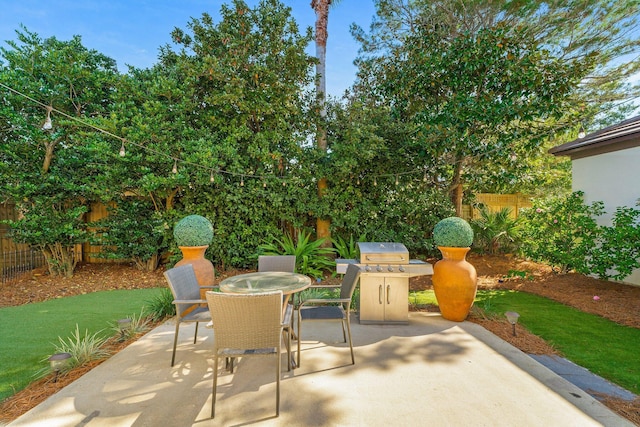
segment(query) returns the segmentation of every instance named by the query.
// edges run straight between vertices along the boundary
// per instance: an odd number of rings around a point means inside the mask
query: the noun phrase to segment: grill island
[[[359,319],[361,324],[408,324],[408,303],[409,277],[433,274],[432,264],[418,260],[410,260],[407,248],[402,243],[384,242],[358,242],[360,254],[360,260],[350,259],[337,259],[337,273],[345,274],[348,264],[356,264],[361,268]]]

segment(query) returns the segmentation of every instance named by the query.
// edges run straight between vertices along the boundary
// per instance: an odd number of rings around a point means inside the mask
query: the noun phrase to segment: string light
[[[46,106],[46,116],[45,121],[42,127],[43,130],[51,130],[52,128],[51,111],[52,113],[53,107],[51,106]]]
[[[578,138],[581,139],[585,137],[586,135],[585,129],[584,128],[582,124],[581,123],[580,128],[578,134]]]
[[[374,186],[377,186],[377,179],[374,175],[374,183],[373,181]]]
[[[211,170],[210,175],[210,183],[213,183],[214,181],[214,175],[213,170]]]
[[[125,139],[108,131],[86,122],[81,119],[54,108],[53,106],[45,104],[0,82],[0,86],[41,106],[47,111],[47,116],[42,127],[43,131],[52,129],[51,113],[53,112],[104,134],[112,137],[121,141],[121,145],[119,155],[123,158],[126,154],[124,143],[135,145],[145,151],[174,160],[172,172],[177,174],[177,163],[178,159],[164,152]],[[368,175],[373,177],[374,182],[374,186],[377,186],[377,177],[390,177],[395,175],[395,181],[397,186],[399,182],[399,175],[409,175],[418,173],[423,169],[419,169],[396,174]],[[182,160],[180,160],[183,164],[205,169],[210,170],[210,166],[206,166]],[[245,174],[241,174],[223,170],[217,170],[217,173],[227,174],[233,176],[242,176],[241,186],[244,179]],[[263,188],[267,188],[266,175],[246,175],[249,177],[263,180]],[[581,123],[578,138],[583,138],[587,135]],[[494,148],[496,149],[483,152],[481,156],[486,156],[488,153],[499,150],[499,147]],[[423,174],[423,182],[428,182],[426,169]],[[213,170],[211,170],[210,177],[210,181],[214,183]],[[287,186],[285,178],[279,178],[283,180],[283,186]],[[359,175],[357,181],[359,186],[361,180]],[[550,134],[556,130],[553,129],[545,134]],[[620,105],[627,103],[629,101],[622,101]]]
[[[242,188],[244,185],[244,175],[242,175],[240,185]]]

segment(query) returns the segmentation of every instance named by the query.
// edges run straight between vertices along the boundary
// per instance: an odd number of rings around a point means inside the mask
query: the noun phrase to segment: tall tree
[[[437,2],[396,0],[377,1],[378,15],[368,34],[356,27],[351,30],[362,44],[358,89],[376,101],[385,103],[396,118],[410,126],[411,140],[406,144],[415,146],[414,155],[422,157],[425,168],[429,168],[435,186],[443,183],[460,213],[462,183],[473,189],[515,181],[528,173],[527,161],[549,137],[577,131],[581,116],[611,107],[611,100],[625,99],[628,90],[637,95],[637,88],[630,88],[623,79],[638,69],[637,61],[618,61],[638,49],[638,39],[630,36],[630,29],[636,28],[636,13],[629,17],[628,10],[638,10],[638,1],[605,2],[601,1],[544,3],[536,1],[514,2],[442,0]]]
[[[315,33],[316,51],[317,60],[316,69],[316,99],[319,116],[316,132],[316,147],[324,153],[327,153],[327,140],[326,119],[327,115],[326,102],[326,51],[328,36],[328,27],[329,9],[332,4],[336,4],[339,0],[311,0],[311,7],[316,13]],[[321,217],[319,214],[316,223],[316,233],[318,238],[326,238],[328,242],[331,236],[330,231],[331,220],[327,217]],[[319,199],[325,195],[327,188],[327,178],[323,176],[318,179],[317,190]]]
[[[96,190],[96,183],[104,165],[95,156],[106,147],[99,142],[87,137],[86,128],[78,122],[91,120],[108,114],[118,77],[115,61],[95,51],[84,48],[78,35],[67,41],[61,41],[53,37],[44,40],[24,28],[17,32],[17,40],[8,42],[9,48],[1,48],[3,65],[0,69],[0,91],[3,95],[0,101],[0,112],[3,124],[0,128],[0,197],[14,201],[21,215],[20,219],[11,223],[14,239],[40,249],[46,257],[50,273],[71,276],[79,257],[75,251],[76,245],[87,241],[83,215]]]

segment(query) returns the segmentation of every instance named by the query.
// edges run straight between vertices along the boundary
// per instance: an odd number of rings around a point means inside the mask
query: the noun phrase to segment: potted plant
[[[184,257],[175,265],[178,266],[188,264],[192,264],[199,284],[201,286],[211,286],[215,284],[214,268],[212,263],[204,257],[206,250],[213,240],[213,227],[210,221],[204,217],[199,215],[190,215],[185,217],[175,224],[173,232],[175,240]]]
[[[443,255],[443,259],[434,264],[434,273],[432,279],[435,295],[442,315],[445,319],[459,322],[466,319],[475,299],[477,288],[477,277],[475,268],[465,258],[473,242],[473,230],[467,221],[458,217],[450,217],[442,220],[435,225],[433,232],[433,241]]]

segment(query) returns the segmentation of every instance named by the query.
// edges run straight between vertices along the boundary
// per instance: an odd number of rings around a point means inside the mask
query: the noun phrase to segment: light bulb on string
[[[584,128],[582,124],[581,123],[580,128],[578,134],[578,138],[582,139],[583,138],[586,136],[586,133]]]
[[[121,145],[120,151],[119,152],[119,156],[121,157],[125,157],[126,153],[124,144],[124,140]]]
[[[425,170],[423,177],[423,182],[427,182],[427,174]]]
[[[47,106],[46,109],[46,118],[44,123],[42,127],[43,130],[51,130],[52,126],[51,113],[53,109],[51,106]]]
[[[240,186],[243,187],[244,185],[244,177],[242,174],[241,179]]]
[[[373,185],[376,186],[377,186],[377,179],[374,175],[374,180]]]
[[[176,174],[178,173],[177,164],[177,159],[174,159],[174,164],[172,169],[172,173]]]
[[[267,186],[266,181],[263,180],[263,188],[266,188]]]
[[[283,187],[286,186],[286,182],[284,179],[282,183]]]
[[[399,184],[399,179],[398,175],[396,175],[395,184],[397,187]]]
[[[210,175],[210,183],[213,183],[214,181],[214,177],[213,170],[211,170]]]

